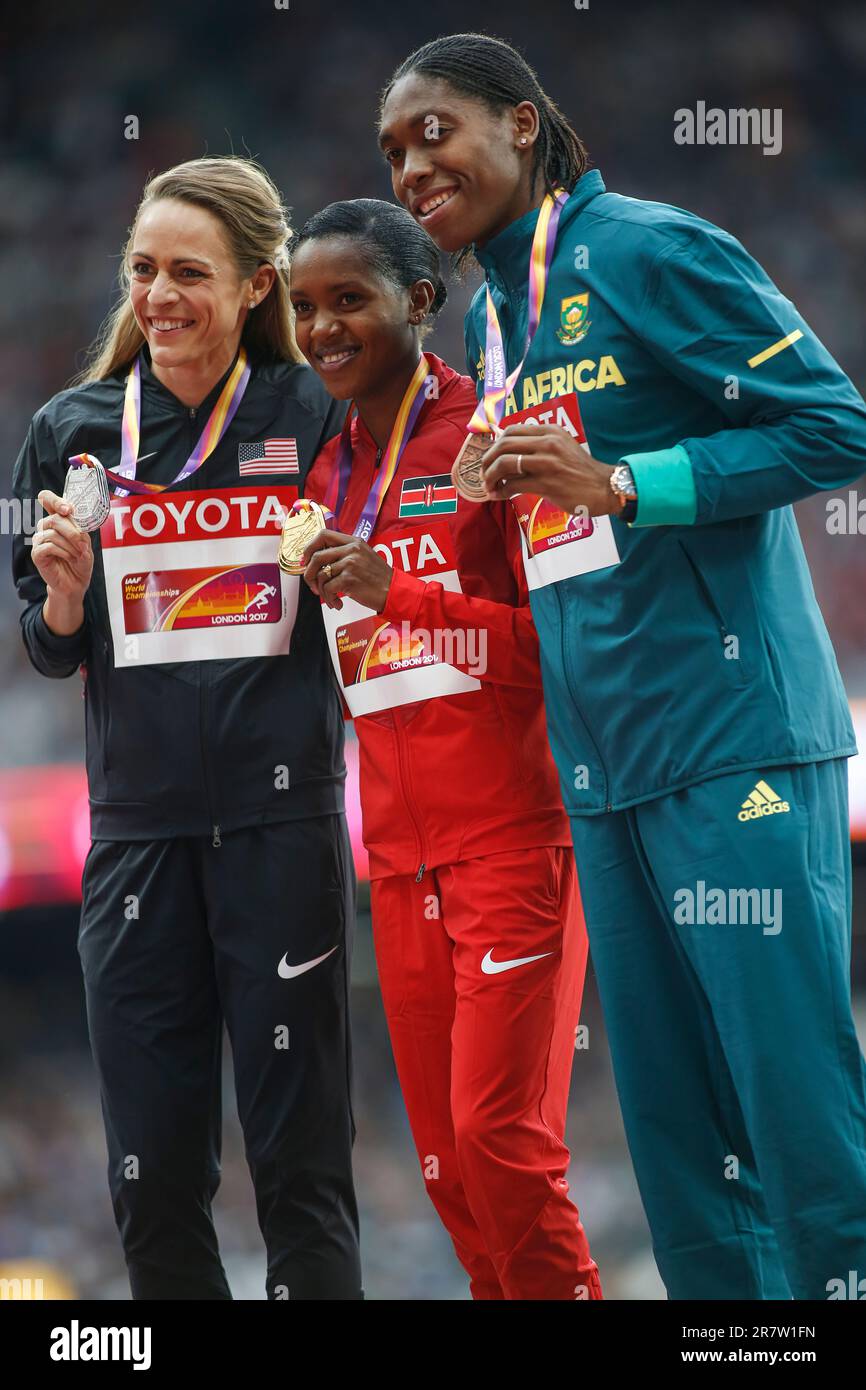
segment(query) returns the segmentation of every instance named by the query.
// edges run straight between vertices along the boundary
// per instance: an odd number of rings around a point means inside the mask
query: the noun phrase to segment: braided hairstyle
[[[428,311],[428,318],[436,317],[446,301],[447,291],[441,267],[439,250],[429,235],[404,208],[377,199],[361,198],[332,203],[308,219],[289,245],[292,260],[299,248],[307,242],[331,236],[343,236],[351,239],[370,268],[398,288],[409,289],[419,280],[428,280],[434,285],[434,297]],[[422,337],[432,330],[429,323],[420,328]]]
[[[463,33],[439,37],[419,47],[398,66],[380,96],[380,113],[392,88],[398,80],[413,73],[444,81],[461,93],[482,101],[496,114],[527,100],[535,104],[539,118],[539,135],[534,147],[531,173],[532,188],[540,175],[546,192],[551,193],[561,186],[569,193],[590,164],[586,148],[556,104],[544,91],[534,70],[516,49],[504,41],[479,33]],[[466,247],[456,256],[455,267],[459,272],[471,257],[471,248]]]

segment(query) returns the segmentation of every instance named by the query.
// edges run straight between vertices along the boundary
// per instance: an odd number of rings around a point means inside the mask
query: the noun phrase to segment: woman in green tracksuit
[[[486,277],[467,314],[465,343],[481,400],[468,429],[489,446],[480,466],[480,495],[512,497],[521,523],[532,610],[540,636],[549,732],[570,819],[590,938],[627,1135],[662,1277],[671,1298],[828,1298],[853,1271],[866,1276],[866,1074],[850,1010],[850,869],[846,761],[856,750],[842,682],[811,584],[791,504],[813,492],[849,485],[866,468],[866,405],[796,310],[733,236],[681,209],[609,193],[575,134],[514,49],[487,36],[455,35],[426,44],[400,66],[383,94],[379,134],[396,195],[445,251],[478,258]]]

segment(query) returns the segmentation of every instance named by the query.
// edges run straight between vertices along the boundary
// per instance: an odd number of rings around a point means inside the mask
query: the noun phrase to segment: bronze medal
[[[64,483],[63,498],[73,505],[72,519],[81,530],[90,532],[98,529],[110,515],[110,496],[105,471],[101,463],[94,455],[82,454],[81,458],[85,461],[80,467],[72,463],[68,469]]]
[[[304,552],[312,541],[327,525],[325,514],[319,503],[302,497],[295,502],[283,521],[278,558],[279,567],[286,573],[293,575],[302,575],[305,568],[303,561]]]
[[[451,478],[459,494],[468,501],[479,503],[489,500],[483,481],[481,464],[481,460],[493,442],[495,437],[491,432],[468,434],[452,466]]]

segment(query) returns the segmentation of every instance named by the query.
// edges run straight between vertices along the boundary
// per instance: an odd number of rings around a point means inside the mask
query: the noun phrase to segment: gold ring
[[[522,454],[517,456],[517,474],[522,476],[523,472],[522,463]]]
[[[332,566],[329,562],[322,567],[322,572],[330,577],[332,573]]]

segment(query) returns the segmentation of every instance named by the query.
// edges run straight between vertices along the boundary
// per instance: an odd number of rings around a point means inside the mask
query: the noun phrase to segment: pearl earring
[[[256,306],[256,301],[252,300],[250,300],[248,306],[249,309],[254,309]]]

